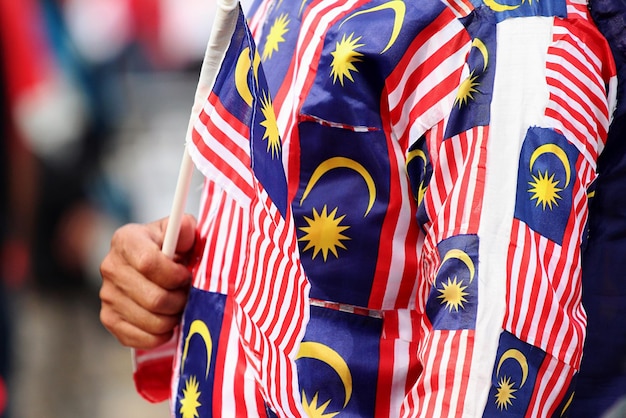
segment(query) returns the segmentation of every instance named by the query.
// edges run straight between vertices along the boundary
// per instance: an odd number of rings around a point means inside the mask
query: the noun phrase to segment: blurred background
[[[176,0],[0,0],[0,97],[1,101],[0,170],[0,418],[168,417],[168,404],[151,405],[138,396],[133,387],[130,351],[121,346],[99,323],[99,263],[107,251],[113,230],[125,222],[148,222],[168,214],[174,192],[187,124],[201,62],[213,18],[215,0],[187,0],[183,3]],[[187,210],[196,212],[200,180],[196,174]]]

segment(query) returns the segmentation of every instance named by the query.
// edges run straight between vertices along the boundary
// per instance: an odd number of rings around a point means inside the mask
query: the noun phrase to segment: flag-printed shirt
[[[251,21],[274,98],[302,260],[311,285],[312,303],[381,318],[379,343],[369,351],[363,334],[346,327],[350,342],[340,341],[332,327],[340,320],[311,319],[305,339],[329,329],[326,344],[357,365],[365,355],[370,366],[378,362],[360,398],[344,389],[323,393],[319,382],[338,380],[332,366],[320,377],[301,377],[303,400],[312,412],[356,416],[481,416],[507,412],[519,416],[548,416],[567,407],[571,381],[580,363],[586,318],[580,302],[580,247],[586,220],[587,190],[595,176],[595,162],[605,139],[614,99],[614,67],[604,41],[590,23],[584,2],[546,1],[312,1],[292,2],[277,0],[258,3]],[[319,360],[298,360],[300,374],[311,374],[320,367]]]
[[[271,0],[254,3],[250,23],[267,78],[283,148],[282,153],[302,265],[310,283],[310,317],[296,356],[301,409],[309,416],[393,417],[550,416],[568,410],[584,341],[585,313],[580,301],[580,247],[585,231],[588,191],[595,177],[596,159],[603,146],[615,98],[615,72],[606,43],[589,21],[585,3],[572,0],[466,0],[405,2],[401,0]],[[234,363],[222,360],[217,377],[223,390],[213,393],[213,415],[281,416],[261,388],[247,357],[241,354]],[[214,253],[205,251],[195,271],[194,287],[207,291]],[[219,313],[220,322],[237,332],[228,311]],[[174,401],[173,409],[181,413],[185,396]],[[199,224],[214,204],[206,200]],[[191,386],[174,386],[183,395],[195,388]],[[187,334],[200,331],[183,329],[182,343]]]

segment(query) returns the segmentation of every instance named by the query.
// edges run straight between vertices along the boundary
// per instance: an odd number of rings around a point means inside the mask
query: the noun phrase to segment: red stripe
[[[466,342],[466,349],[465,353],[460,353],[460,355],[465,354],[463,361],[464,361],[464,365],[461,371],[462,380],[461,385],[461,390],[458,401],[456,412],[453,416],[462,416],[463,414],[466,396],[469,388],[469,379],[471,371],[473,353],[475,336],[475,331],[471,330],[468,330],[468,334]]]
[[[392,394],[394,373],[395,341],[398,336],[398,319],[396,310],[385,313],[383,324],[383,331],[380,343],[379,359],[376,396],[375,411],[374,416],[380,417],[389,416],[391,396]]]
[[[605,138],[607,133],[605,127],[598,121],[598,112],[605,113],[605,111],[598,108],[596,113],[586,105],[581,102],[575,92],[572,91],[563,85],[559,86],[562,93],[558,95],[553,92],[550,93],[550,99],[562,109],[566,111],[568,115],[560,114],[560,118],[554,117],[559,120],[568,119],[574,119],[584,127],[585,131],[575,130],[580,141],[585,144],[590,143],[595,148],[601,138]],[[583,115],[570,104],[573,99],[584,109],[585,113]],[[562,84],[554,80],[552,85]]]

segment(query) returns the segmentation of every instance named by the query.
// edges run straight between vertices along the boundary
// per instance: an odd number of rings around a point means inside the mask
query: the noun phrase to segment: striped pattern
[[[458,331],[434,331],[427,335],[420,344],[419,358],[424,363],[424,368],[412,390],[408,393],[403,405],[401,416],[405,418],[412,417],[457,417],[462,416],[467,404],[472,404],[479,400],[466,398],[473,351],[474,330],[460,330]]]
[[[534,392],[527,410],[526,417],[564,417],[570,405],[565,398],[574,376],[576,370],[559,361],[552,357],[548,356],[543,362],[537,376],[537,381]]]
[[[424,225],[428,230],[426,242],[434,246],[449,236],[464,234],[476,234],[478,230],[479,218],[484,190],[484,181],[475,181],[484,179],[486,160],[486,144],[489,131],[488,127],[478,126],[444,141],[441,138],[443,130],[438,129],[428,136],[429,140],[428,149],[437,151],[431,153],[431,163],[433,167],[433,175],[424,196],[424,203],[427,213],[432,221]]]
[[[433,168],[433,175],[424,196],[423,203],[430,220],[422,227],[427,231],[422,256],[422,273],[425,280],[419,281],[417,304],[419,310],[424,310],[440,263],[437,244],[452,235],[477,234],[484,191],[484,172],[486,164],[486,144],[489,131],[488,127],[479,126],[451,138],[443,141],[443,124],[439,124],[428,133],[427,142],[429,150],[439,150],[430,154]]]
[[[383,115],[383,123],[391,128],[387,135],[391,174],[390,204],[382,227],[377,270],[369,306],[382,309],[401,308],[415,305],[416,278],[418,274],[417,255],[421,248],[423,239],[414,220],[415,203],[411,196],[405,169],[406,153],[412,142],[416,140],[429,128],[441,121],[451,111],[470,43],[469,37],[464,29],[449,10],[445,10],[416,37],[396,68],[386,80],[388,115]]]
[[[546,79],[548,84],[550,99],[546,112],[549,125],[564,134],[594,166],[599,152],[603,147],[608,130],[611,109],[607,103],[607,80],[616,73],[611,60],[607,63],[602,58],[608,56],[606,42],[597,35],[593,38],[589,23],[580,21],[575,25],[568,21],[555,19],[553,44],[548,51],[546,68],[547,72]]]
[[[571,19],[576,18],[580,18],[586,20],[590,20],[589,11],[587,3],[587,0],[567,0],[566,5],[567,3],[567,10],[568,18]]]
[[[256,388],[247,386],[252,382],[247,375],[252,372],[266,401],[286,416],[300,416],[298,386],[292,359],[307,322],[308,314],[307,301],[308,285],[298,258],[293,222],[285,222],[258,182],[248,186],[257,193],[251,197],[238,188],[236,193],[224,191],[228,188],[209,180],[206,187],[207,198],[199,222],[200,238],[204,243],[204,252],[194,277],[194,286],[201,289],[231,294],[234,300],[233,321],[227,343],[220,346],[227,363],[239,365],[231,376],[234,394],[246,396],[243,405],[256,405]],[[196,135],[209,144],[218,138],[203,136],[213,128],[196,130]],[[222,409],[216,416],[229,415],[238,410]],[[240,201],[245,198],[249,199],[249,207],[242,207]],[[239,402],[225,403],[228,407],[241,406]],[[226,159],[213,161],[216,166],[225,163]],[[235,416],[250,416],[249,411]],[[232,392],[222,389],[227,397]],[[206,123],[212,125],[213,117]],[[221,180],[221,172],[215,177]]]
[[[445,9],[427,28],[416,36],[404,57],[399,62],[395,71],[386,79],[386,87],[388,91],[388,103],[390,115],[390,123],[395,136],[402,146],[408,149],[411,140],[415,141],[423,135],[425,131],[446,117],[452,108],[471,40],[464,28],[449,10]]]
[[[421,372],[422,367],[418,357],[418,346],[420,338],[419,315],[416,310],[400,309],[384,312],[383,334],[381,340],[379,372],[378,377],[378,393],[375,417],[399,417],[405,395],[410,389]]]
[[[581,297],[580,241],[583,234],[587,216],[587,187],[595,177],[596,158],[603,145],[609,124],[608,86],[612,71],[611,62],[602,58],[601,51],[590,42],[585,43],[580,39],[581,28],[562,20],[555,20],[553,44],[548,50],[546,79],[550,94],[549,103],[545,112],[548,123],[567,137],[584,156],[577,161],[572,201],[572,212],[566,228],[562,247],[528,229],[522,222],[514,220],[509,253],[507,267],[509,278],[515,277],[517,282],[510,281],[508,291],[508,307],[503,327],[528,342],[539,347],[559,360],[578,368],[580,363],[585,332],[586,317],[580,302]],[[522,311],[517,306],[530,306]],[[593,38],[586,32],[585,39]]]
[[[192,141],[189,151],[197,167],[205,176],[230,193],[240,206],[247,207],[255,196],[253,174],[250,168],[251,163],[249,139],[250,129],[230,113],[215,95],[211,94],[201,112],[192,132]]]

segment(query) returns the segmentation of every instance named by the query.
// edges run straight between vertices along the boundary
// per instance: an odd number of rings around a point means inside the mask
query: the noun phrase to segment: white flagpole
[[[162,248],[162,252],[170,258],[174,256],[193,172],[193,164],[187,148],[188,144],[191,140],[193,126],[204,105],[213,86],[219,69],[232,35],[238,14],[237,10],[238,0],[217,0],[217,7],[214,21],[200,72],[198,84],[186,134],[186,142],[180,168],[172,206]]]
[[[217,7],[214,20],[200,73],[185,139],[185,146],[171,211],[162,246],[162,252],[170,258],[174,256],[185,206],[193,172],[193,164],[187,148],[188,144],[191,140],[192,129],[212,89],[224,56],[229,45],[235,27],[238,14],[238,0],[217,0]],[[172,339],[157,349],[154,355],[148,354],[148,357],[169,356],[176,351],[176,332]],[[133,372],[137,371],[140,354],[134,347],[131,351]]]

